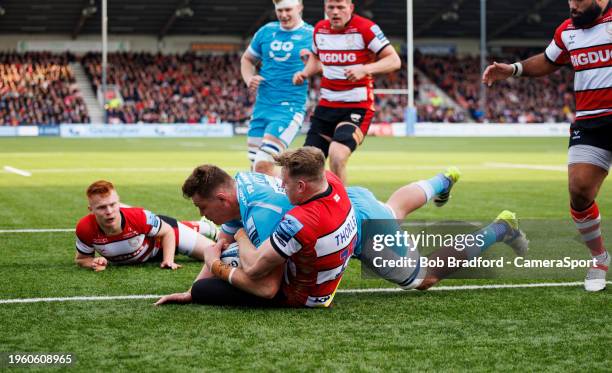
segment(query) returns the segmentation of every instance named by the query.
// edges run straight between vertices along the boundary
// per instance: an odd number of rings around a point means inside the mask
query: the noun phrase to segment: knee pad
[[[363,141],[364,137],[360,129],[355,125],[348,122],[344,122],[339,124],[335,131],[334,135],[333,140],[346,146],[353,152]]]
[[[330,143],[331,141],[325,138],[320,134],[312,131],[308,131],[304,146],[312,146],[317,148],[321,150],[326,158],[328,157]]]

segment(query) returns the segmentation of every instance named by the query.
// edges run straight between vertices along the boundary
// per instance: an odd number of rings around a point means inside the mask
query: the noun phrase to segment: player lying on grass
[[[206,221],[192,222],[179,222],[173,218],[154,214],[144,209],[120,204],[119,197],[112,183],[102,180],[93,183],[87,188],[88,209],[92,212],[81,219],[76,226],[76,254],[75,261],[79,266],[99,271],[105,270],[108,264],[137,264],[161,258],[160,268],[178,269],[182,267],[174,262],[175,251],[201,261],[204,259],[203,248],[214,243],[210,238],[216,239],[217,229],[214,225]],[[96,257],[96,251],[100,256]]]
[[[234,180],[216,166],[202,166],[194,170],[194,175],[204,173],[215,177],[198,177],[204,181],[198,188],[208,187],[212,191],[209,197],[203,197],[197,189],[184,190],[185,196],[190,197],[203,214],[219,224],[223,223],[221,237],[228,242],[232,242],[234,233],[240,245],[241,270],[231,270],[233,274],[252,271],[253,260],[258,258],[255,248],[262,241],[271,245],[300,245],[290,233],[294,230],[291,216],[282,218],[291,207],[284,195],[278,180],[253,173],[239,173]],[[444,174],[440,174],[428,180],[424,180],[404,186],[395,191],[386,204],[379,202],[367,189],[356,187],[347,187],[347,193],[356,211],[356,226],[358,230],[355,256],[367,265],[371,259],[367,253],[362,253],[361,222],[366,219],[396,219],[399,223],[411,212],[433,199],[438,207],[443,205],[449,200],[451,187],[459,180],[459,172],[455,169],[450,169]],[[494,243],[503,241],[511,245],[517,254],[524,255],[527,249],[527,243],[523,233],[519,230],[515,215],[505,210],[493,223],[478,232],[484,236],[483,242],[460,252],[451,248],[439,249],[432,257],[454,256],[459,258],[468,259],[479,255]],[[197,287],[201,280],[212,276],[206,265],[193,283],[197,286],[184,293],[171,294],[160,299],[156,304],[163,304],[168,302],[246,305],[266,305],[267,303],[229,286],[219,285],[214,292],[208,292],[205,299],[200,299],[202,295]],[[379,275],[407,289],[414,288],[424,290],[438,282],[452,271],[443,268],[428,271],[422,268],[380,269],[369,265]],[[257,296],[272,297],[278,285],[273,283],[274,277],[260,280],[239,288]],[[216,179],[227,179],[227,185],[211,182]],[[418,251],[412,251],[409,256],[419,258]],[[215,250],[221,251],[222,244],[217,243]],[[391,223],[389,229],[396,229],[397,225]]]

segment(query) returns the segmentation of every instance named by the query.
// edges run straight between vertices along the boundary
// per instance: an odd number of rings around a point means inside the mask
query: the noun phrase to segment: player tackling
[[[544,52],[522,61],[511,64],[495,63],[487,67],[482,78],[483,82],[490,85],[496,81],[514,77],[538,77],[553,73],[564,65],[571,64],[575,72],[574,89],[576,96],[576,120],[571,124],[568,157],[568,179],[570,199],[570,212],[576,226],[597,264],[588,270],[584,285],[587,291],[600,291],[606,287],[606,275],[610,262],[610,255],[605,249],[600,227],[601,216],[595,199],[612,163],[612,9],[610,0],[569,0],[570,18],[563,22],[556,30],[553,39]]]

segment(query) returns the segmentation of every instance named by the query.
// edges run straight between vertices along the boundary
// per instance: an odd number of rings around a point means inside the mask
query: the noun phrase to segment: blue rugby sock
[[[502,241],[508,230],[508,225],[502,222],[494,222],[471,234],[475,237],[482,236],[482,240],[476,240],[474,245],[466,248],[465,250],[468,260],[481,255],[489,248],[489,247],[498,242]]]
[[[427,201],[431,200],[432,198],[448,189],[450,185],[450,180],[441,173],[427,180],[421,180],[416,183],[426,194]]]

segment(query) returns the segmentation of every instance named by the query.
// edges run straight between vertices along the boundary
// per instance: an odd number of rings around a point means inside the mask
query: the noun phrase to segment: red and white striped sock
[[[601,230],[600,226],[601,222],[601,216],[596,202],[593,202],[590,207],[583,211],[577,211],[571,208],[571,214],[577,228],[581,235],[583,240],[590,251],[593,257],[598,257],[606,252],[601,234]]]

